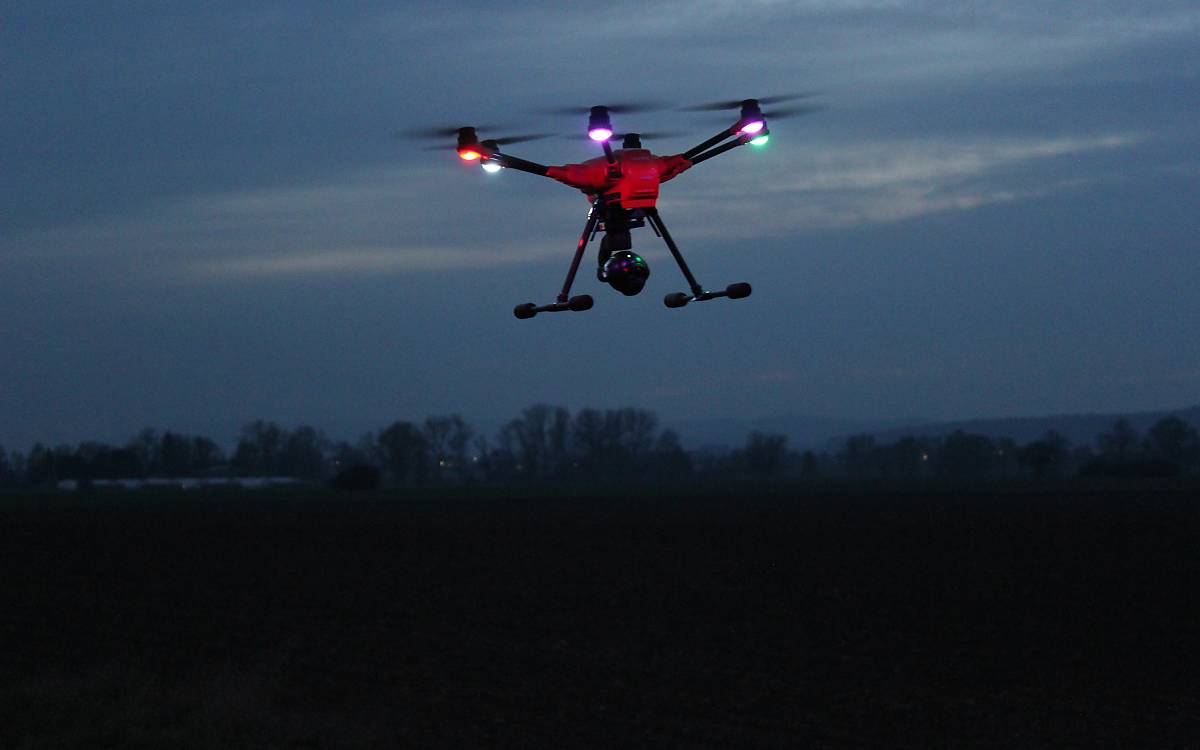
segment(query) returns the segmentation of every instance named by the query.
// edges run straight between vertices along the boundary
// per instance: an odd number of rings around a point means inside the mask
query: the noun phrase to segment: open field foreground
[[[311,493],[0,499],[0,748],[85,747],[799,747],[1192,748],[1200,742],[1200,498],[1188,491],[1076,489],[956,493],[744,492],[691,497],[493,496],[469,499]]]

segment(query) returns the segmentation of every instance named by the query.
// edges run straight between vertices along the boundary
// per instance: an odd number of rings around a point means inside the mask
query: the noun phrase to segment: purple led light
[[[758,133],[764,128],[765,122],[761,120],[756,120],[745,123],[740,130],[741,133],[751,135]]]
[[[588,134],[591,139],[598,142],[603,142],[609,140],[613,135],[612,129],[601,127],[589,129]]]

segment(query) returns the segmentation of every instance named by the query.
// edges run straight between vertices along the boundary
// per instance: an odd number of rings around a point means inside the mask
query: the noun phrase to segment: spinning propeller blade
[[[455,144],[447,139],[456,137],[462,127],[440,127],[434,127],[413,129],[394,133],[394,137],[428,140],[435,139],[445,143],[428,146],[422,146],[422,150],[438,151],[453,148]],[[478,141],[493,141],[499,146],[520,143],[553,137],[553,134],[525,134],[505,137],[495,137],[479,136]],[[481,131],[494,130],[496,126],[473,126],[477,134]]]
[[[656,140],[683,137],[689,134],[685,133],[666,131],[629,131],[629,133],[614,133],[610,140],[617,141],[623,140],[625,136],[631,133],[636,133],[642,140]],[[591,140],[587,135],[563,135],[560,137],[572,140]]]
[[[803,106],[780,109],[763,112],[763,116],[769,120],[776,119],[787,119],[812,114],[823,111],[825,107],[818,105]]]
[[[670,105],[659,101],[638,101],[613,104],[597,105],[604,106],[611,114],[626,114],[656,111],[669,108]],[[575,106],[571,107],[549,108],[537,110],[541,113],[553,115],[587,115],[592,111],[592,106],[586,106],[580,107]]]
[[[524,135],[496,138],[490,138],[482,139],[493,141],[501,146],[543,139],[553,137],[553,134],[528,134]]]
[[[393,131],[393,137],[397,138],[430,139],[436,139],[456,136],[463,126],[440,126],[435,126]],[[503,130],[507,126],[487,125],[474,125],[475,130]]]
[[[728,100],[684,107],[680,108],[679,111],[697,112],[706,111],[739,110],[747,99]],[[784,103],[817,96],[819,92],[801,92],[789,94],[760,97],[754,99],[762,106]]]

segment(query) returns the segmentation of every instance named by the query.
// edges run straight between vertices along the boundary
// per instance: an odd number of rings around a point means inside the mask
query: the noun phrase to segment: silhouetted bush
[[[938,465],[941,475],[956,478],[978,478],[990,475],[998,451],[990,438],[982,435],[968,434],[958,430],[945,438],[942,444]]]
[[[1069,455],[1069,442],[1060,434],[1051,429],[1039,440],[1030,443],[1019,451],[1018,460],[1030,469],[1036,479],[1044,479],[1061,476],[1066,466]]]
[[[1148,432],[1143,445],[1143,450],[1147,458],[1177,465],[1181,469],[1195,465],[1200,457],[1200,435],[1194,427],[1178,417],[1166,417],[1155,423]]]
[[[787,455],[787,436],[780,434],[770,434],[754,431],[748,437],[744,452],[745,467],[748,472],[755,475],[766,477],[773,476],[782,471]]]
[[[1090,477],[1134,478],[1148,479],[1153,478],[1169,478],[1179,476],[1183,471],[1182,465],[1174,462],[1160,459],[1149,459],[1122,461],[1115,461],[1101,457],[1087,462],[1080,469],[1080,475]]]
[[[379,469],[368,464],[356,464],[345,469],[337,474],[330,483],[334,489],[352,491],[369,491],[379,489],[381,482],[381,473]]]

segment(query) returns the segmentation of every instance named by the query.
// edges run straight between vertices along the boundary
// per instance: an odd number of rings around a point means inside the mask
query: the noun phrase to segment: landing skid
[[[664,297],[664,305],[669,308],[678,308],[686,306],[689,302],[696,301],[700,302],[723,297],[727,297],[731,299],[740,299],[750,296],[752,289],[750,283],[741,282],[728,285],[724,291],[702,291],[697,294],[689,295],[683,292],[670,293]]]
[[[571,298],[564,302],[557,302],[539,306],[534,303],[524,303],[514,307],[514,316],[519,319],[529,319],[542,312],[577,311],[584,311],[590,309],[595,302],[590,295],[579,295]]]

